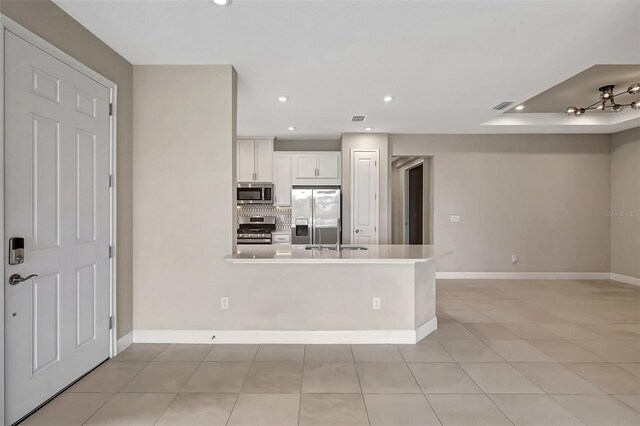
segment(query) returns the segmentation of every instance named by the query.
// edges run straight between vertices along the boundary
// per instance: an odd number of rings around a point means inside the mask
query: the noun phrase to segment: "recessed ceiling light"
[[[288,128],[289,131],[294,131],[295,129],[295,127],[291,126],[289,127]]]
[[[393,99],[393,97],[391,96],[386,96],[383,98],[384,102],[391,102]]]
[[[365,131],[371,131],[374,129],[371,127],[365,127]]]
[[[289,97],[284,95],[282,95],[278,97],[278,101],[281,102],[287,102],[289,99]]]
[[[524,109],[524,106],[523,105],[519,105],[515,107],[515,110],[520,111]]]
[[[212,0],[216,5],[223,6],[227,6],[231,4],[232,2],[232,0]]]

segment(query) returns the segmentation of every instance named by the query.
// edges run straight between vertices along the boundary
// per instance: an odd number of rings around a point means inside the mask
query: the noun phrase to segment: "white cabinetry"
[[[274,204],[278,206],[291,206],[291,201],[292,173],[291,174],[292,164],[292,156],[290,153],[276,152],[274,153],[273,168],[273,178],[275,198]]]
[[[341,185],[341,152],[295,152],[291,153],[292,159],[292,185]]]
[[[273,156],[274,144],[273,139],[237,139],[237,178],[238,182],[272,182],[273,178]]]

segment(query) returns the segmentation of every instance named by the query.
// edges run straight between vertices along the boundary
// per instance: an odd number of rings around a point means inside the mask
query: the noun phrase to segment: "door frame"
[[[376,186],[376,215],[375,224],[376,240],[375,245],[379,244],[380,238],[380,177],[381,173],[380,156],[380,149],[358,148],[350,149],[350,207],[349,205],[350,213],[350,227],[349,231],[350,242],[353,242],[355,238],[354,233],[355,213],[354,215],[355,195],[354,187],[355,189],[355,153],[360,152],[365,152],[369,153],[374,152],[376,156],[377,179]]]
[[[116,302],[117,258],[117,170],[116,166],[117,142],[117,85],[19,24],[0,13],[0,69],[4,70],[5,54],[5,30],[19,37],[91,79],[109,89],[112,108],[112,114],[110,118],[110,173],[112,177],[112,185],[110,189],[110,244],[112,248],[112,255],[110,261],[110,314],[113,318],[113,326],[110,332],[110,357],[114,357],[117,353],[117,325]],[[0,176],[0,257],[2,264],[2,278],[4,281],[6,264],[6,244],[4,224],[4,151],[5,143],[4,136],[5,105],[4,76],[0,86],[0,162],[2,169]],[[5,414],[5,395],[6,377],[4,373],[5,345],[5,322],[4,307],[5,299],[4,288],[0,293],[0,316],[2,323],[0,330],[0,374],[3,378],[3,382],[0,388],[0,418],[4,424]]]
[[[423,166],[423,186],[424,184],[424,174],[425,162],[423,158],[421,158],[402,167],[403,173],[403,186],[404,184],[403,193],[403,244],[409,244],[409,204],[410,200],[409,189],[409,171],[420,166]],[[424,231],[424,208],[423,211],[422,217],[423,225],[423,244],[425,244]]]

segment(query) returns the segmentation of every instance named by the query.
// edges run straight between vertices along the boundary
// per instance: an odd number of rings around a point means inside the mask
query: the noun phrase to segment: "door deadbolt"
[[[24,238],[18,237],[13,237],[9,239],[9,262],[8,260],[9,265],[16,265],[24,263]]]

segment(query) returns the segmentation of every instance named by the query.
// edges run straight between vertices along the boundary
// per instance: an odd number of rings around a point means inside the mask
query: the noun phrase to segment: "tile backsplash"
[[[291,229],[291,207],[287,207],[267,205],[242,205],[237,207],[237,216],[275,216],[276,220],[276,232],[290,233]]]

